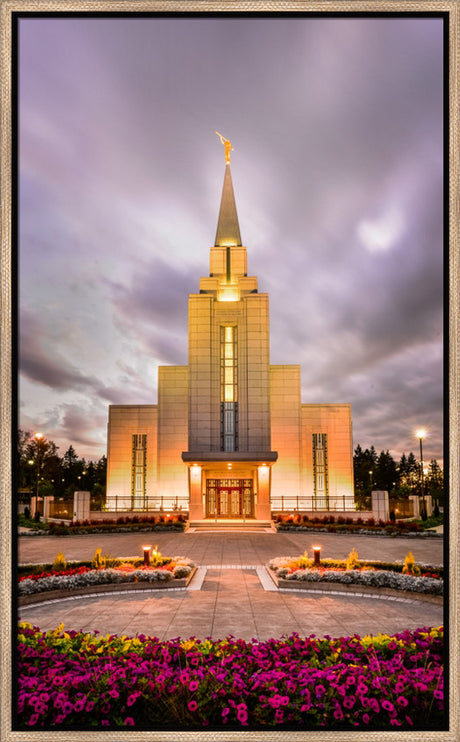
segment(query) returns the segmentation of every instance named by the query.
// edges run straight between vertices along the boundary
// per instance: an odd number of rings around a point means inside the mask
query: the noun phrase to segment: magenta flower
[[[356,699],[354,695],[351,695],[346,698],[344,698],[342,702],[344,707],[348,709],[351,709],[355,705]]]
[[[133,693],[128,697],[127,702],[127,706],[132,706],[140,695],[141,695],[141,692],[139,691],[135,691],[137,692]]]
[[[134,719],[131,717],[126,717],[124,721],[124,725],[127,726],[134,726],[135,724]]]
[[[237,718],[239,722],[243,725],[247,725],[248,715],[247,708],[244,704],[240,704],[237,708]]]
[[[188,709],[193,712],[194,710],[195,712],[198,707],[198,705],[196,701],[193,700],[188,703]]]
[[[370,721],[370,718],[368,714],[366,713],[364,714],[363,715],[362,720],[364,723],[364,724],[368,725]]]
[[[194,680],[190,682],[189,686],[189,690],[192,692],[196,691],[198,688],[198,682]]]
[[[381,701],[381,705],[383,709],[390,711],[394,711],[394,705],[389,701],[385,699],[382,699]]]
[[[404,708],[405,707],[408,705],[408,701],[405,697],[401,696],[400,696],[396,699],[396,703],[400,706]]]

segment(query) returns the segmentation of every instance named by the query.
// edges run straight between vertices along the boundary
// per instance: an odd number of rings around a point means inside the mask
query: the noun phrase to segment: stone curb
[[[39,592],[18,597],[18,606],[20,607],[32,604],[71,598],[75,596],[88,596],[114,592],[118,593],[134,591],[150,590],[186,589],[197,571],[195,566],[187,578],[174,579],[167,582],[138,582],[116,583],[109,583],[76,588],[73,590],[55,590]]]
[[[338,582],[333,583],[329,582],[305,582],[298,580],[287,580],[282,578],[278,578],[274,572],[267,566],[267,570],[278,589],[285,591],[294,591],[305,590],[315,592],[327,593],[328,592],[335,593],[339,590],[345,594],[357,594],[360,596],[379,597],[386,596],[390,599],[395,598],[401,599],[402,594],[406,600],[411,600],[422,601],[442,605],[444,599],[442,595],[437,595],[400,590],[388,588],[379,588],[360,584],[348,585]]]

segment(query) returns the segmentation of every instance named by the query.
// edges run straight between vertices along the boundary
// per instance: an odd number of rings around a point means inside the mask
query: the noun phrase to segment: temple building
[[[157,403],[150,405],[113,405],[109,407],[108,438],[107,510],[188,510],[190,521],[233,519],[248,521],[270,521],[272,511],[296,509],[302,511],[340,509],[343,502],[353,500],[353,456],[350,404],[304,404],[301,400],[301,379],[299,365],[271,365],[269,346],[269,297],[258,291],[257,278],[247,273],[247,251],[241,238],[230,165],[231,143],[219,135],[225,147],[225,174],[214,245],[210,248],[209,275],[200,279],[198,293],[189,295],[189,323],[188,366],[159,366]]]

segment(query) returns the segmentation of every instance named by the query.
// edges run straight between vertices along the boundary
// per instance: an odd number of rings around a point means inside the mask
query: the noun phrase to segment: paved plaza
[[[438,565],[443,564],[443,540],[439,538],[387,538],[367,536],[286,532],[282,533],[148,533],[55,537],[20,537],[19,542],[19,562],[24,563],[52,562],[58,551],[62,551],[67,559],[91,559],[97,547],[110,556],[140,556],[142,544],[157,545],[163,555],[190,557],[200,568],[188,589],[156,590],[133,593],[112,593],[90,597],[74,596],[54,602],[39,603],[18,609],[20,618],[38,626],[43,630],[53,629],[63,621],[66,629],[133,635],[142,633],[164,639],[198,637],[220,639],[230,634],[248,640],[255,638],[260,640],[293,633],[337,636],[392,633],[424,626],[437,626],[443,623],[443,606],[414,599],[409,593],[402,593],[398,599],[341,594],[338,584],[336,594],[275,590],[263,567],[274,556],[298,555],[320,543],[323,557],[345,558],[354,546],[362,559],[402,560],[410,550],[417,561]]]

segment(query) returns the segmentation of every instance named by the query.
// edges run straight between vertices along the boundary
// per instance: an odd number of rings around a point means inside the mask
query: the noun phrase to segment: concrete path
[[[97,547],[112,555],[129,556],[139,554],[143,542],[157,544],[163,554],[188,556],[207,570],[200,569],[189,589],[101,595],[92,597],[77,597],[19,608],[19,617],[45,630],[54,629],[62,621],[68,629],[133,636],[142,633],[164,639],[198,637],[220,639],[231,634],[247,640],[254,638],[261,640],[293,633],[339,636],[391,633],[424,626],[437,626],[443,623],[442,606],[414,600],[409,594],[402,594],[399,600],[301,592],[274,591],[268,581],[264,583],[262,566],[275,556],[297,555],[317,543],[322,544],[324,557],[346,557],[353,546],[362,558],[402,560],[410,549],[416,559],[427,563],[442,564],[442,539],[395,539],[327,534],[316,537],[312,534],[167,534],[143,538],[144,534],[115,534],[58,538],[43,537],[19,539],[20,562],[36,562],[54,559],[57,551],[62,550],[67,559],[90,558]]]
[[[128,534],[103,534],[60,537],[38,536],[22,536],[18,539],[19,563],[52,562],[59,551],[63,552],[67,560],[91,559],[97,548],[101,548],[103,554],[114,556],[141,556],[143,544],[158,545],[162,554],[170,556],[188,556],[198,565],[223,564],[249,565],[266,564],[272,557],[290,555],[297,556],[307,550],[312,555],[311,549],[313,545],[321,545],[323,558],[346,558],[354,546],[360,559],[401,560],[411,551],[417,561],[439,565],[443,564],[443,539],[439,537],[416,537],[394,538],[349,534],[280,532],[243,534],[239,533],[136,533]]]
[[[54,629],[62,621],[67,629],[132,636],[140,633],[166,640],[180,636],[184,639],[192,637],[221,639],[231,635],[248,640],[253,638],[263,640],[296,632],[302,635],[339,636],[392,633],[424,626],[437,626],[443,623],[442,606],[413,600],[404,594],[399,600],[310,593],[304,591],[292,592],[264,590],[255,569],[213,568],[207,570],[200,590],[185,589],[103,595],[87,598],[74,598],[19,608],[19,617],[45,630]]]

